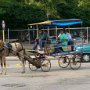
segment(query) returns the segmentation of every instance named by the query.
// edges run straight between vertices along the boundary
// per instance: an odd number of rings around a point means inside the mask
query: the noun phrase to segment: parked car
[[[82,52],[82,56],[83,54],[82,58],[83,60],[81,61],[89,62],[90,60],[90,44],[85,44],[83,45],[82,43],[81,45],[77,45],[75,50],[78,52]]]

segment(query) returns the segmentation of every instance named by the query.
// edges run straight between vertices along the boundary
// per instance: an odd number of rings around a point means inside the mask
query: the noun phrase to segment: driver
[[[61,29],[60,33],[57,38],[58,42],[54,47],[54,52],[52,53],[59,53],[63,51],[62,46],[67,46],[68,44],[68,39],[66,34],[63,29],[62,31]]]

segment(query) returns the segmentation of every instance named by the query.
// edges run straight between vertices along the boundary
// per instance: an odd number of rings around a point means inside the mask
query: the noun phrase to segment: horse
[[[6,57],[10,55],[11,54],[15,56],[19,56],[18,57],[21,61],[23,66],[23,70],[22,73],[25,73],[25,62],[26,62],[23,58],[24,53],[25,55],[25,50],[22,44],[18,42],[13,42],[6,44],[2,45],[3,41],[2,43],[2,40],[0,40],[0,48],[1,46],[0,51],[0,56],[1,70],[1,74],[4,74],[2,73],[6,74],[7,71],[6,66]],[[23,53],[22,54],[19,52],[23,51]]]

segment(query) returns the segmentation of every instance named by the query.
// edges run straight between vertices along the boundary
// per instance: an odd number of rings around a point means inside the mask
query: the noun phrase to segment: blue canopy
[[[51,25],[62,27],[67,26],[80,24],[82,23],[82,20],[80,19],[66,19],[62,20],[53,20],[51,23]]]
[[[50,26],[56,26],[61,27],[73,25],[82,24],[82,20],[80,19],[65,19],[61,20],[50,20],[42,22],[30,24],[27,25],[35,26],[33,25],[37,25]]]
[[[63,26],[67,26],[80,24],[83,22],[81,21],[74,21],[72,22],[52,22],[52,25],[63,27]]]

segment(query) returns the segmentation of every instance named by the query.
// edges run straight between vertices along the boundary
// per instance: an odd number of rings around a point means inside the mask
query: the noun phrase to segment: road
[[[71,70],[70,67],[63,69],[58,66],[57,61],[58,60],[51,60],[52,67],[50,71],[48,72],[42,72],[41,69],[40,69],[36,71],[30,71],[28,67],[28,65],[26,65],[26,73],[24,74],[21,73],[22,69],[21,65],[19,60],[11,61],[7,60],[7,75],[0,75],[0,90],[83,90],[87,89],[85,90],[90,90],[90,63],[83,63],[80,69],[78,70]],[[13,60],[15,59],[14,57]]]

